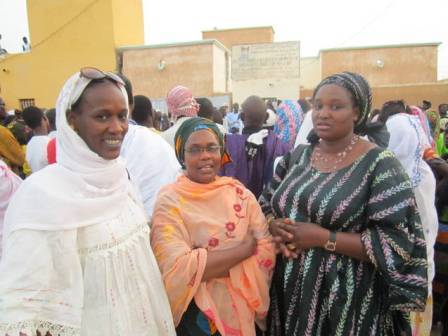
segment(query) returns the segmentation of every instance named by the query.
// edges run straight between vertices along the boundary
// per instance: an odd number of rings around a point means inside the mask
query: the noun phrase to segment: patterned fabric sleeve
[[[261,195],[259,199],[259,203],[263,212],[265,215],[272,214],[273,210],[271,206],[271,200],[273,195],[283,180],[286,175],[288,171],[288,167],[291,154],[292,153],[288,152],[282,157],[277,165],[272,179],[270,185],[268,185]]]
[[[366,208],[368,221],[366,230],[362,232],[361,239],[370,261],[379,272],[385,287],[385,302],[389,309],[405,311],[416,310],[423,311],[427,296],[427,266],[425,241],[416,205],[411,183],[403,168],[390,151],[382,151],[376,159],[369,200]]]

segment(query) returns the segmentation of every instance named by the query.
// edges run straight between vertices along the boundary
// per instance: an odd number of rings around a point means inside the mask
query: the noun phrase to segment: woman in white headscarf
[[[435,203],[435,199],[436,183],[434,175],[428,164],[424,161],[423,156],[426,149],[431,148],[431,143],[421,124],[420,120],[416,116],[406,113],[407,109],[403,101],[392,101],[384,103],[379,119],[385,122],[387,128],[390,134],[388,149],[393,152],[405,169],[410,178],[415,196],[425,237],[428,262],[428,290],[429,296],[424,313],[412,313],[411,316],[413,335],[430,335],[432,320],[432,281],[435,275],[434,254],[434,247],[438,231],[438,218]]]
[[[56,164],[49,166],[28,178],[19,189],[10,204],[5,217],[3,245],[4,254],[0,266],[0,335],[68,335],[175,335],[171,312],[158,267],[150,247],[149,228],[142,204],[130,182],[124,165],[119,158],[120,148],[127,129],[128,103],[122,81],[116,75],[91,68],[85,68],[68,79],[58,97],[56,114],[58,151]]]
[[[11,198],[19,186],[22,181],[20,177],[15,174],[6,164],[5,162],[0,159],[0,261],[2,256],[2,240],[3,226],[4,216],[9,203]]]

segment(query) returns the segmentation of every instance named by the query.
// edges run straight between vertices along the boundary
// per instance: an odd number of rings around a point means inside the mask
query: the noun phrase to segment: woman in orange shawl
[[[242,335],[247,336],[256,335],[256,329],[265,330],[264,321],[269,305],[269,285],[275,261],[275,253],[265,218],[253,194],[234,178],[215,176],[221,166],[230,160],[224,150],[223,136],[214,123],[202,118],[192,118],[182,124],[175,136],[175,144],[176,156],[186,172],[176,182],[165,187],[159,193],[153,216],[151,243],[161,271],[170,302],[175,324],[178,335]]]

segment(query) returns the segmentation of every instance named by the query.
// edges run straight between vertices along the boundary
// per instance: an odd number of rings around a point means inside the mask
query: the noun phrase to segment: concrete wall
[[[422,44],[420,45],[410,45],[364,48],[338,49],[322,50],[320,54],[321,60],[321,76],[324,78],[332,74],[348,70],[359,73],[366,77],[369,82],[372,86],[398,84],[422,83],[437,82],[437,44]]]
[[[167,45],[134,47],[130,48],[121,48],[123,63],[122,71],[132,81],[135,94],[142,94],[154,98],[164,98],[169,90],[176,85],[183,85],[189,87],[195,96],[211,96],[217,93],[222,93],[225,88],[225,50],[215,41],[200,41],[196,42]],[[163,70],[159,70],[158,63],[163,60],[166,65]]]
[[[228,83],[229,79],[228,66],[228,53],[222,49],[215,45],[212,46],[213,60],[213,93],[215,94],[224,93],[228,92]]]
[[[409,85],[389,86],[373,87],[373,99],[372,106],[379,109],[385,101],[391,100],[402,99],[409,105],[421,105],[423,100],[428,100],[432,102],[432,108],[437,110],[437,106],[442,103],[448,103],[448,82],[441,82],[437,83],[421,84]]]
[[[258,95],[265,98],[299,98],[300,88],[300,44],[296,40],[295,42],[284,42],[261,44],[240,45],[232,47],[232,85],[233,101],[240,103],[247,97],[251,95]]]
[[[62,86],[67,78],[82,67],[88,65],[111,71],[116,70],[116,58],[115,49],[117,42],[126,43],[125,36],[138,35],[137,29],[139,25],[131,22],[126,22],[124,14],[120,20],[121,37],[115,39],[114,33],[115,29],[113,12],[128,11],[135,13],[132,9],[140,2],[133,0],[119,3],[115,0],[101,0],[93,2],[89,0],[79,0],[75,1],[65,0],[44,0],[34,1],[28,0],[27,5],[29,22],[30,38],[32,42],[31,53],[11,55],[0,61],[0,80],[1,90],[0,95],[5,99],[8,109],[20,108],[19,99],[35,99],[35,105],[42,107],[51,107],[55,106],[56,99]]]
[[[423,100],[428,100],[432,102],[432,108],[436,109],[439,104],[448,102],[448,82],[436,82],[436,83],[397,85],[372,87],[372,91],[373,99],[372,104],[372,108],[381,108],[384,102],[391,100],[403,99],[408,105],[421,105]],[[314,90],[302,89],[300,95],[303,98],[311,97]]]
[[[302,57],[300,60],[300,81],[301,89],[311,89],[315,87],[320,82],[322,77],[321,74],[321,60],[318,56],[316,57]]]
[[[298,99],[300,95],[299,84],[300,84],[299,79],[287,79],[283,80],[279,79],[274,79],[270,80],[256,80],[236,81],[232,81],[233,101],[241,104],[249,95],[257,95],[264,98],[296,99]]]
[[[202,31],[202,39],[215,39],[221,42],[226,48],[231,50],[232,46],[242,44],[272,43],[274,40],[274,29],[271,26],[267,27],[260,27],[240,28],[232,29],[216,30]]]

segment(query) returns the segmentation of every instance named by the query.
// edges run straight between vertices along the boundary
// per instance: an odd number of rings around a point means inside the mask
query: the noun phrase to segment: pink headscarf
[[[18,176],[14,174],[4,162],[0,159],[0,260],[2,253],[2,240],[3,224],[4,216],[10,200],[22,181]]]
[[[432,138],[431,131],[428,119],[426,113],[423,112],[419,107],[415,106],[410,106],[410,110],[412,115],[416,116],[418,118],[428,140],[428,142],[434,146],[435,139]]]
[[[183,86],[176,86],[170,90],[167,96],[167,100],[168,110],[175,119],[180,116],[193,117],[197,116],[197,113],[199,109],[199,105],[193,97],[191,90]]]

